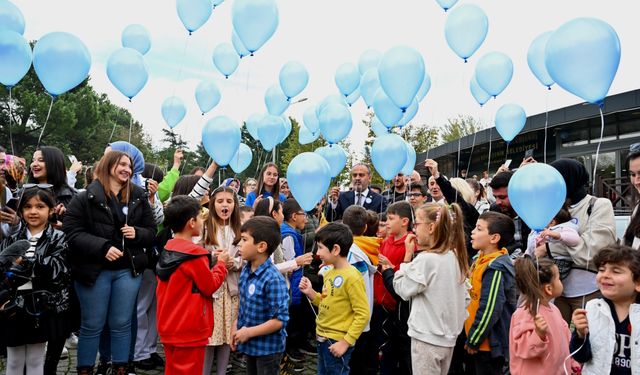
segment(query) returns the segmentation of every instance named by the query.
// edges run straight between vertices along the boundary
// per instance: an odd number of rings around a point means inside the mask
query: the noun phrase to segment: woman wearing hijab
[[[640,143],[636,143],[631,145],[629,154],[627,158],[627,169],[629,174],[631,185],[635,188],[636,192],[635,197],[637,198],[640,191]],[[640,250],[640,204],[636,203],[635,207],[631,216],[630,224],[629,225],[625,232],[623,240],[625,245],[630,246],[636,250]]]
[[[589,175],[584,165],[573,159],[559,159],[550,164],[559,171],[565,181],[567,189],[567,201],[572,218],[577,220],[578,230],[580,237],[579,245],[572,247],[568,246],[559,241],[547,243],[547,250],[554,257],[571,257],[573,266],[567,277],[562,280],[564,288],[562,296],[557,298],[554,304],[558,307],[566,321],[570,322],[573,311],[582,307],[584,303],[599,296],[598,290],[595,279],[596,275],[596,269],[592,258],[604,247],[615,244],[616,240],[614,211],[611,201],[605,198],[597,198],[587,193],[587,186],[589,179]]]

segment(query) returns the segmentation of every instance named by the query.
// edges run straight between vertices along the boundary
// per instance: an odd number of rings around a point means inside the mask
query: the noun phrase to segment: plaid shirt
[[[269,335],[252,338],[247,342],[238,346],[239,351],[251,356],[261,356],[284,352],[286,336],[285,328],[289,318],[288,308],[289,302],[289,295],[285,279],[273,265],[269,258],[253,273],[249,263],[242,269],[239,282],[240,302],[237,325],[238,329],[244,327],[254,327],[274,318],[280,320],[283,324],[281,329]]]

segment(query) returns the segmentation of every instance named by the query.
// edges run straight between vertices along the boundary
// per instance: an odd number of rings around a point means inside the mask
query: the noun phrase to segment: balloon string
[[[490,126],[489,131],[489,146],[488,159],[487,172],[490,173],[491,156],[492,136],[492,129]]]
[[[39,136],[37,144],[36,149],[39,147],[41,140],[42,137],[46,128],[51,112],[54,100],[54,97],[47,93],[47,95],[50,95],[51,97],[50,105],[48,111],[43,127]]]
[[[467,177],[469,174],[471,161],[472,159],[472,155],[473,153],[476,140],[476,136],[477,132],[475,132],[473,136],[473,140],[472,145],[471,152],[469,156],[467,167]]]
[[[9,128],[10,144],[12,155],[16,155],[15,153],[13,140],[12,135],[12,89],[10,86],[9,91],[9,101],[8,105],[9,111]]]
[[[547,133],[548,129],[549,109],[549,102],[550,90],[547,90],[546,97],[546,111],[545,118],[544,139],[544,163],[548,162],[547,161],[547,138],[548,134]]]
[[[132,112],[130,107],[129,113],[130,121],[129,126],[128,143],[130,143],[131,145],[132,129],[133,121],[133,117]],[[131,107],[131,103],[129,106]]]
[[[506,146],[505,159],[505,164],[507,159],[508,160],[509,144],[509,142],[506,142]]]
[[[596,193],[596,179],[597,167],[599,156],[600,149],[603,138],[604,128],[604,119],[603,115],[602,108],[603,107],[599,106],[599,110],[601,121],[601,127],[600,136],[597,147],[595,157],[593,173],[592,179],[593,177],[592,188],[592,194],[595,195]]]
[[[112,141],[115,131],[117,125],[117,121],[114,121],[114,122],[111,134],[109,138],[108,144],[110,144]]]
[[[461,136],[458,140],[458,144],[457,161],[456,168],[455,177],[458,177],[460,167],[460,163],[461,145]]]

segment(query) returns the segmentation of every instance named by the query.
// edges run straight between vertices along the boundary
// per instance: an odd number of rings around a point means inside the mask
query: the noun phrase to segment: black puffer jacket
[[[36,245],[35,254],[35,260],[33,264],[33,273],[34,277],[32,281],[34,291],[47,291],[51,293],[48,299],[46,308],[51,310],[56,313],[66,312],[70,310],[70,290],[71,282],[69,265],[67,261],[67,254],[68,250],[64,233],[48,225]],[[0,246],[0,249],[4,249],[11,244],[19,240],[27,240],[27,233],[26,225],[23,224],[21,230],[9,238],[5,239]]]
[[[93,285],[102,269],[106,266],[113,268],[105,256],[111,246],[122,250],[122,236],[120,228],[115,222],[103,188],[99,181],[94,181],[88,186],[86,191],[80,193],[72,200],[67,208],[63,225],[63,230],[66,234],[70,253],[70,260],[72,272],[75,279],[84,284]],[[147,262],[146,249],[150,249],[153,245],[156,227],[154,223],[153,216],[146,194],[142,188],[132,185],[132,191],[128,206],[128,225],[135,227],[136,237],[132,240],[125,240],[124,256],[115,262],[122,262],[124,268],[132,269],[135,274],[140,273],[145,269]]]

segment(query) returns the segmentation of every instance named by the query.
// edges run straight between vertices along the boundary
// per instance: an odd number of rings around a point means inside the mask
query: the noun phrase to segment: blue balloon
[[[365,74],[368,70],[373,69],[378,67],[379,63],[382,58],[382,53],[376,50],[370,49],[363,52],[360,57],[358,61],[358,69],[361,76]]]
[[[533,230],[540,231],[546,228],[562,207],[565,202],[566,196],[566,184],[561,174],[554,168],[548,164],[540,163],[533,163],[520,168],[514,173],[509,182],[508,188],[509,200],[513,208],[520,218]]]
[[[228,43],[222,43],[217,45],[213,52],[212,58],[214,66],[227,78],[235,72],[239,64],[240,60],[238,55],[232,45]]]
[[[381,87],[394,104],[404,111],[408,108],[420,88],[425,75],[425,67],[423,58],[415,49],[404,46],[395,46],[385,53],[378,67],[379,79]]]
[[[246,121],[246,126],[247,130],[251,136],[254,140],[259,141],[259,136],[258,131],[259,125],[261,121],[264,117],[266,115],[262,114],[259,114],[255,113],[251,115],[250,115],[248,119]]]
[[[250,55],[251,53],[246,48],[235,32],[234,30],[232,33],[232,39],[231,37],[232,44],[235,50],[241,59],[246,56]]]
[[[488,31],[489,21],[484,11],[476,5],[472,4],[464,4],[455,8],[447,17],[445,25],[445,38],[450,48],[460,57],[465,61],[474,54],[484,41]]]
[[[150,35],[147,29],[143,26],[139,24],[131,24],[124,29],[122,33],[121,40],[122,46],[128,48],[132,48],[144,55],[150,50],[151,46],[151,40]]]
[[[299,127],[298,141],[301,145],[305,145],[311,143],[312,143],[318,139],[320,135],[320,132],[312,133],[304,126]]]
[[[337,68],[335,75],[335,82],[339,90],[345,97],[349,95],[355,91],[359,87],[360,83],[360,74],[358,68],[354,64],[350,63],[344,63]]]
[[[377,138],[381,136],[389,133],[389,129],[375,116],[374,116],[371,121],[371,128]]]
[[[265,150],[270,151],[278,144],[279,144],[286,130],[284,120],[282,117],[274,115],[265,115],[258,125],[258,132],[259,140]]]
[[[277,28],[279,21],[279,16],[276,0],[237,0],[233,2],[232,11],[232,21],[233,27],[239,38],[252,55],[256,51],[269,40]]]
[[[400,172],[405,165],[407,160],[406,142],[401,137],[396,134],[390,133],[376,138],[371,149],[371,159],[376,170],[385,181],[390,181]]]
[[[282,143],[287,139],[290,134],[292,130],[292,126],[291,119],[287,116],[282,115],[284,116],[281,116],[284,122],[284,127],[285,125],[284,131],[280,140],[278,143]]]
[[[25,26],[25,22],[24,17],[22,13],[18,7],[11,2],[6,0],[0,0],[0,30],[10,30],[22,35],[24,34]]]
[[[178,16],[186,29],[190,34],[198,29],[206,23],[212,14],[212,5],[210,0],[177,0],[176,5]]]
[[[352,119],[351,112],[343,106],[338,104],[333,103],[327,105],[322,111],[318,118],[320,126],[320,131],[324,139],[331,144],[340,142],[349,135],[352,127]]]
[[[360,89],[357,89],[345,98],[349,106],[351,107],[360,97]]]
[[[507,87],[511,80],[513,75],[513,62],[508,56],[500,52],[491,52],[482,56],[478,62],[475,69],[475,76],[480,87],[495,98],[498,95]]]
[[[74,35],[64,32],[53,32],[45,35],[38,40],[35,45],[33,51],[33,64],[36,74],[48,93],[55,97],[72,89],[81,83],[87,78],[91,65],[91,56],[88,49],[82,41]]]
[[[203,115],[211,110],[216,106],[217,106],[221,99],[221,93],[217,85],[215,80],[211,79],[207,79],[201,81],[196,88],[195,95],[196,101]]]
[[[368,108],[371,108],[373,105],[377,91],[380,87],[377,68],[371,68],[364,73],[361,80],[360,89],[361,94],[364,101]]]
[[[307,108],[304,112],[303,117],[303,122],[304,126],[310,133],[314,135],[319,134],[319,128],[320,126],[318,118],[316,114],[316,106],[312,106]]]
[[[322,156],[326,160],[330,167],[330,176],[333,178],[337,177],[342,171],[346,165],[347,159],[347,155],[343,148],[339,145],[335,144],[321,147],[315,150],[314,152]]]
[[[267,108],[269,114],[279,116],[289,107],[290,103],[286,96],[282,91],[278,84],[273,84],[275,85],[270,86],[265,93],[265,104]]]
[[[212,1],[212,6],[214,9],[218,6],[222,4],[225,1],[223,0],[212,0],[211,3]]]
[[[381,87],[377,92],[373,105],[373,109],[376,115],[385,126],[389,129],[397,125],[397,122],[402,119],[403,111],[394,104],[387,96]]]
[[[419,106],[418,102],[415,98],[407,109],[400,120],[397,122],[397,126],[402,127],[409,123],[415,116],[419,110]]]
[[[550,89],[555,82],[548,73],[545,63],[545,50],[547,41],[553,32],[552,31],[548,31],[535,38],[529,47],[527,55],[527,62],[530,69],[534,75],[538,80],[542,84]]]
[[[135,49],[124,47],[113,52],[109,57],[106,65],[107,75],[112,84],[126,97],[130,100],[138,94],[146,84],[148,80],[148,74],[143,55]]]
[[[244,171],[251,163],[253,158],[253,154],[251,148],[247,145],[243,143],[240,143],[238,149],[236,153],[230,162],[229,165],[234,172],[238,174]]]
[[[32,52],[28,42],[18,33],[13,30],[0,30],[0,83],[9,88],[15,86],[26,74],[31,66],[32,58]]]
[[[292,159],[288,166],[286,176],[292,194],[300,205],[306,211],[311,211],[322,199],[329,187],[331,180],[330,171],[330,167],[326,160],[321,156],[312,152],[305,152],[298,155]]]
[[[227,116],[216,116],[206,123],[202,131],[202,142],[205,149],[211,158],[220,166],[227,166],[237,153],[241,142],[241,133],[240,128],[236,122]]]
[[[588,102],[602,105],[616,74],[620,60],[621,48],[619,39],[615,30],[607,23],[598,19],[590,18],[578,18],[564,24],[551,35],[547,42],[545,50],[545,65],[552,79],[561,87]]]
[[[416,159],[417,157],[416,152],[414,148],[410,143],[406,142],[407,159],[405,164],[401,171],[405,176],[410,176],[413,172],[414,169],[416,165]]]
[[[458,0],[436,0],[438,3],[444,10],[446,12],[450,9],[456,4]]]
[[[425,71],[425,75],[421,86],[417,94],[416,95],[416,99],[418,103],[422,101],[429,91],[431,87],[431,79],[429,75]]]
[[[491,99],[491,95],[488,94],[485,90],[480,87],[478,83],[475,75],[471,78],[470,85],[470,90],[472,95],[477,102],[481,107],[485,104]]]
[[[289,61],[281,69],[279,75],[279,80],[282,91],[288,99],[290,99],[301,93],[307,86],[309,79],[309,74],[303,64],[297,61]]]
[[[526,113],[522,107],[513,103],[509,103],[500,107],[496,113],[495,120],[496,129],[505,142],[509,143],[521,132],[525,125],[526,121]]]
[[[172,96],[165,99],[162,104],[161,112],[164,119],[168,126],[172,129],[180,123],[186,114],[186,107],[183,101],[179,98],[175,96]]]
[[[321,114],[325,107],[326,107],[330,104],[337,104],[342,106],[348,109],[349,107],[345,97],[339,94],[333,94],[335,95],[330,95],[324,98],[316,107],[316,116],[319,118]]]

